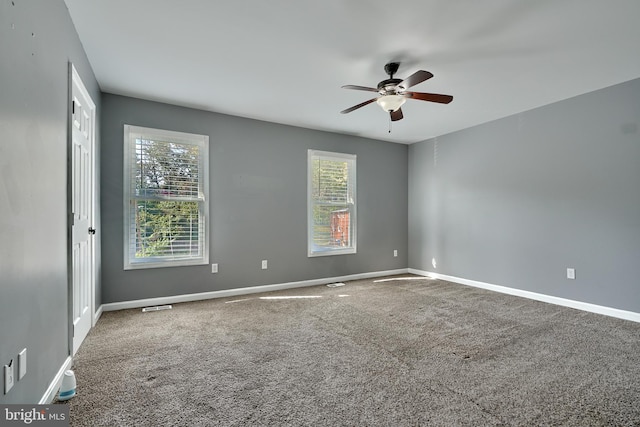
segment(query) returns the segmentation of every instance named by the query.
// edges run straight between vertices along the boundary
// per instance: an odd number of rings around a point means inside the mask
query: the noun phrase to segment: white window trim
[[[209,135],[203,135],[136,126],[125,124],[124,129],[123,196],[123,232],[124,270],[185,266],[200,265],[207,265],[209,261],[209,151]],[[135,262],[131,262],[130,253],[130,239],[129,232],[131,225],[131,220],[129,208],[132,196],[131,191],[130,175],[131,163],[133,159],[131,155],[131,144],[135,139],[135,135],[142,135],[150,139],[159,139],[170,142],[197,145],[201,147],[200,156],[202,162],[201,181],[201,186],[198,197],[204,217],[203,249],[202,256],[197,258],[190,257],[182,259],[178,258],[172,259],[149,258]]]
[[[308,213],[307,232],[307,241],[308,257],[331,256],[338,255],[353,254],[357,253],[357,186],[356,188],[357,176],[356,170],[357,162],[357,155],[351,154],[323,151],[308,149],[307,178],[307,209]],[[350,247],[337,249],[326,249],[318,250],[313,248],[313,227],[314,223],[313,218],[312,178],[313,168],[312,166],[313,158],[317,156],[342,161],[352,161],[352,167],[350,170],[350,175],[349,184],[352,188],[353,202],[350,212],[353,216],[353,230],[352,239],[353,243]]]

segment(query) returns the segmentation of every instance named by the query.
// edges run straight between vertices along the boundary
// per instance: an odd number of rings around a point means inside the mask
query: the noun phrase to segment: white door
[[[95,115],[95,105],[88,94],[74,67],[72,65],[71,146],[72,252],[72,308],[73,330],[73,355],[75,354],[92,326],[95,274],[93,213],[95,189],[94,171]]]

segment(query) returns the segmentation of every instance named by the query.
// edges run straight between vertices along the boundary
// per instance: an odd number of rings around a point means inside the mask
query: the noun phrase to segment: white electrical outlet
[[[393,256],[396,257],[398,256],[398,250],[394,250],[393,252]]]
[[[18,380],[20,380],[26,375],[27,369],[27,350],[25,347],[18,355],[18,369],[19,373],[18,376]]]
[[[14,368],[13,361],[12,359],[8,365],[4,365],[4,394],[7,394],[13,386],[14,384]]]
[[[268,264],[267,260],[262,260],[261,268],[264,270],[266,270],[268,268]]]
[[[575,269],[573,268],[567,268],[567,279],[575,279],[576,277],[575,273]]]
[[[218,273],[218,265],[217,263],[213,263],[212,265],[211,263],[211,272],[214,273]]]

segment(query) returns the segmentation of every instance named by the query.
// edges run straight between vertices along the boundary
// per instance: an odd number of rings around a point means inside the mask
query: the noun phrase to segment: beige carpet
[[[359,280],[334,288],[322,286],[175,305],[172,311],[142,313],[139,309],[104,313],[76,355],[74,363],[79,395],[69,401],[72,426],[480,426],[640,426],[640,324],[450,283],[407,275],[410,280]]]

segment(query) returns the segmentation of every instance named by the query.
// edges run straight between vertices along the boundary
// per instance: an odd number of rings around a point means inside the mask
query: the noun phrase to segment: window
[[[356,155],[308,150],[308,256],[319,256],[356,253]]]
[[[124,268],[129,269],[208,264],[208,136],[124,125]]]

